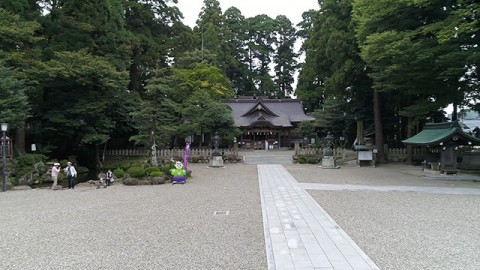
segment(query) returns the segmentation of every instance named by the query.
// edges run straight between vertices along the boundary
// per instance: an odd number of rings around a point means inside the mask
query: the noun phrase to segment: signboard
[[[361,161],[372,161],[373,159],[373,155],[372,151],[360,151],[356,152],[358,153],[358,160]]]

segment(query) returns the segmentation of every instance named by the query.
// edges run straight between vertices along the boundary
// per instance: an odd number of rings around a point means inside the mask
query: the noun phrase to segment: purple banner
[[[188,170],[188,161],[190,150],[190,144],[188,143],[187,142],[184,154],[184,160],[183,165],[184,163],[184,169],[187,170]]]

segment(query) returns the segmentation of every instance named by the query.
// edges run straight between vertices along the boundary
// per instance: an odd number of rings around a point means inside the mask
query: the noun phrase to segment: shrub
[[[142,160],[138,160],[131,163],[131,166],[134,167],[138,167],[145,168],[149,162],[149,160],[141,159]]]
[[[158,172],[161,172],[160,168],[156,167],[149,167],[145,169],[145,174],[148,176],[155,176],[151,174],[153,173]]]
[[[128,175],[132,177],[137,178],[144,177],[145,175],[145,170],[141,167],[130,167],[127,171]]]
[[[160,167],[160,170],[165,174],[170,174],[170,169],[176,168],[173,166],[175,165],[171,163],[167,163],[169,164],[166,164]]]
[[[318,158],[314,157],[307,157],[306,159],[306,163],[311,164],[317,164],[318,162]]]
[[[306,158],[303,156],[299,156],[297,160],[298,163],[301,164],[305,164],[306,162]]]
[[[199,163],[199,158],[197,157],[191,157],[190,160],[191,163]]]
[[[123,178],[125,175],[125,171],[123,169],[119,168],[118,168],[114,170],[113,173],[117,178]]]
[[[152,177],[157,177],[164,176],[165,174],[165,173],[159,170],[157,171],[153,171],[149,173],[151,174],[147,174]]]
[[[18,157],[16,160],[15,168],[14,169],[16,176],[22,176],[35,170],[34,165],[39,162],[43,162],[47,160],[47,157],[41,154],[25,154],[25,155]]]

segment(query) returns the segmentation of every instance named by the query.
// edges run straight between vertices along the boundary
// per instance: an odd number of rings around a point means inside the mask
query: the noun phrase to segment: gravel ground
[[[186,185],[126,186],[117,183],[106,189],[96,189],[85,184],[79,185],[73,190],[57,190],[41,189],[22,191],[10,191],[0,194],[0,240],[1,269],[267,269],[259,190],[256,166],[232,165],[217,169],[207,168],[205,164],[193,164],[189,167],[193,172],[193,176]],[[214,211],[230,211],[228,216],[214,216]]]
[[[480,212],[477,207],[480,203],[480,196],[454,195],[439,195],[399,192],[308,191],[312,196],[375,263],[383,270],[452,269],[458,270],[462,269],[475,270],[480,269]]]
[[[328,191],[308,190],[312,196],[381,269],[403,270],[430,269],[480,269],[480,204],[480,196],[462,195],[442,195],[407,192],[340,191]],[[412,166],[393,164],[389,164],[374,168],[345,166],[339,169],[322,169],[312,165],[295,165],[285,167],[299,182],[307,183],[374,185],[382,186],[387,185],[480,188],[480,182],[466,181],[433,180],[404,173],[403,171],[420,169]]]
[[[0,249],[1,269],[250,269],[267,269],[257,172],[256,166],[228,164],[222,169],[207,168],[206,164],[192,164],[193,176],[186,185],[124,186],[117,183],[106,189],[96,189],[85,184],[77,186],[75,190],[55,190],[41,189],[0,193]],[[408,270],[425,269],[480,269],[480,209],[480,196],[458,195],[439,195],[408,192],[322,191],[308,191],[314,198],[371,258],[382,269]],[[314,165],[297,165],[286,165],[287,170],[300,182],[370,185],[406,185],[444,187],[480,188],[479,182],[432,180],[402,173],[414,167],[399,165],[383,165],[378,168],[345,166],[337,170],[326,170]],[[213,216],[214,211],[230,211],[228,216]]]
[[[305,183],[343,184],[364,185],[380,185],[424,186],[447,187],[480,188],[480,182],[468,181],[459,181],[435,179],[429,179],[411,174],[405,173],[406,171],[418,173],[421,173],[420,167],[400,164],[383,164],[375,168],[369,167],[343,166],[338,169],[323,169],[316,165],[297,165],[285,166],[290,173],[296,178],[298,182]]]

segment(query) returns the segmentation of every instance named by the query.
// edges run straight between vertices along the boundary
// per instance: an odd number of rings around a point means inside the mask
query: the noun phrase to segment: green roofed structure
[[[469,145],[470,146],[480,145],[480,139],[466,133],[462,129],[461,124],[457,121],[446,123],[436,123],[426,124],[422,131],[410,138],[402,141],[405,145],[412,145],[416,147],[427,147],[427,155],[424,162],[424,165],[434,171],[439,171],[446,174],[452,172],[457,173],[457,157],[459,146]]]

